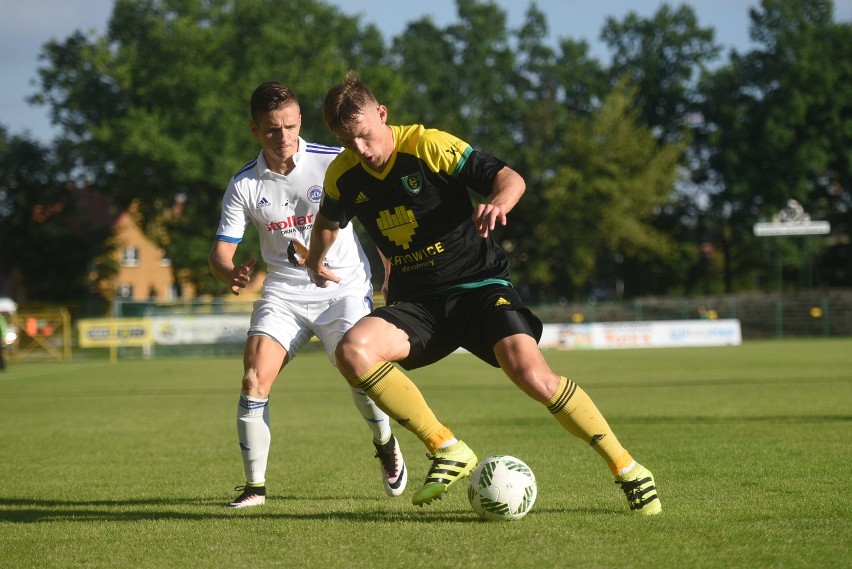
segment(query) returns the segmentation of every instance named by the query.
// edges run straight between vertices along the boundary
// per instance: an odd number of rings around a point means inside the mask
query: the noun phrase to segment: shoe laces
[[[397,454],[395,451],[395,439],[391,438],[388,442],[383,445],[376,445],[376,451],[375,458],[379,458],[383,468],[387,476],[391,477],[395,475],[398,467]]]
[[[425,453],[428,460],[432,461],[432,465],[429,471],[431,472],[441,467],[448,467],[455,466],[464,465],[463,463],[429,453]]]
[[[239,495],[238,500],[252,495],[258,495],[265,496],[265,488],[263,489],[246,485],[239,485],[234,488],[234,491],[241,492],[240,497]]]

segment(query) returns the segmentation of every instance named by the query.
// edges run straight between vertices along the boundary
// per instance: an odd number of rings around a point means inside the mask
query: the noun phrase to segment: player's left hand
[[[476,205],[472,216],[472,220],[480,237],[484,238],[488,237],[490,231],[493,231],[499,221],[501,226],[507,225],[507,213],[498,205],[486,203]]]

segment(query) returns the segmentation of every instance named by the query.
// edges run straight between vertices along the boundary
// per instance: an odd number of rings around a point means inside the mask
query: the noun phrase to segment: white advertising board
[[[742,341],[740,321],[732,318],[719,320],[694,320],[598,323],[578,324],[546,324],[539,345],[543,348],[572,349],[613,349],[740,345]]]
[[[155,344],[166,345],[240,343],[245,342],[249,324],[249,315],[238,315],[224,314],[222,315],[210,315],[188,316],[184,315],[172,316],[151,316],[153,340]]]
[[[742,343],[740,321],[735,319],[693,320],[572,324],[546,324],[539,345],[543,348],[568,349],[611,349],[738,345]],[[150,316],[150,335],[146,339],[160,345],[241,343],[245,341],[249,325],[249,315],[223,315],[176,316]]]

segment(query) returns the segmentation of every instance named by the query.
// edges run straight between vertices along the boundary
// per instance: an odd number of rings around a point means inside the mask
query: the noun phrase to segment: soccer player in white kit
[[[279,372],[315,334],[320,339],[333,366],[335,348],[343,334],[372,309],[372,289],[369,263],[351,226],[341,231],[334,247],[326,257],[329,268],[341,279],[327,288],[316,287],[309,279],[304,264],[314,218],[319,208],[327,166],[342,149],[307,142],[300,137],[301,115],[298,100],[291,91],[279,83],[269,82],[260,85],[251,96],[251,131],[261,144],[261,153],[232,178],[223,197],[221,218],[209,262],[213,274],[228,285],[235,296],[251,281],[255,258],[235,265],[234,257],[248,223],[254,223],[260,236],[261,251],[268,270],[260,300],[254,303],[244,354],[244,373],[237,415],[237,430],[247,483],[235,489],[242,493],[227,506],[237,508],[262,505],[266,495],[265,477],[271,437],[269,422],[269,392]],[[389,419],[360,388],[351,390],[356,407],[370,426],[386,492],[392,496],[401,495],[406,485],[407,472],[399,445],[392,433]]]

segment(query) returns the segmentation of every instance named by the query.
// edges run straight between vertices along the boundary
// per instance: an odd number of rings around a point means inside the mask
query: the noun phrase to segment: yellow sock
[[[430,452],[434,452],[445,442],[454,436],[450,429],[439,422],[414,383],[401,371],[389,362],[378,362],[359,378],[355,387],[363,389],[381,409],[400,424],[413,433],[426,445]]]
[[[633,460],[629,453],[622,447],[606,421],[589,396],[571,380],[562,376],[559,386],[547,404],[548,409],[562,426],[575,436],[590,444],[595,451],[606,461],[613,474],[617,475],[624,468],[630,465]]]

